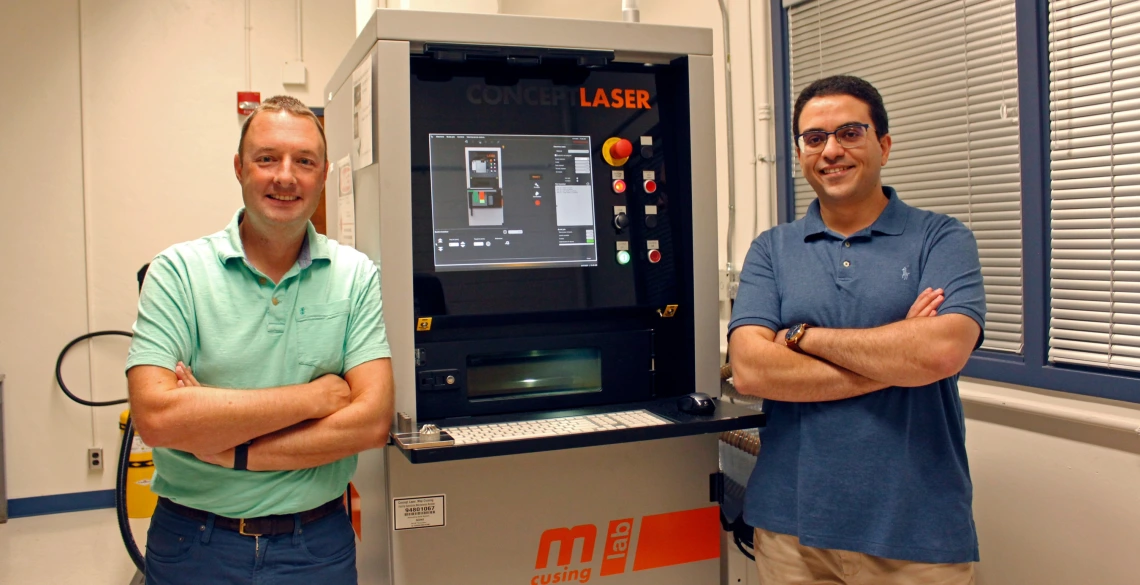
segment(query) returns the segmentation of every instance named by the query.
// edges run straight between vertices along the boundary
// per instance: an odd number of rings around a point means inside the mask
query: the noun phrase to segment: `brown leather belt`
[[[274,515],[244,519],[231,518],[217,515],[214,522],[214,527],[234,531],[247,536],[270,536],[293,533],[295,526],[293,513],[288,515]],[[342,498],[337,498],[312,509],[298,513],[302,525],[318,520],[342,509]],[[178,504],[160,496],[159,505],[168,510],[184,517],[197,521],[206,522],[211,513]]]

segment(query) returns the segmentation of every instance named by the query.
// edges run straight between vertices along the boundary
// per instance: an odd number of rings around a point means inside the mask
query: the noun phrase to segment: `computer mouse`
[[[677,402],[678,409],[682,412],[693,414],[706,415],[713,413],[716,409],[716,405],[714,401],[709,395],[700,392],[696,392],[682,397]]]

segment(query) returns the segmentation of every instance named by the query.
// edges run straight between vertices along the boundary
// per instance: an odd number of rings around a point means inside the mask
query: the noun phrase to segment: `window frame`
[[[1023,353],[1019,355],[983,350],[975,351],[961,374],[967,377],[1136,403],[1140,403],[1140,375],[1122,371],[1048,362],[1050,244],[1050,157],[1048,22],[1048,0],[1014,0],[1017,53],[1019,131],[1021,146],[1023,321]],[[784,224],[795,220],[795,209],[792,166],[798,163],[791,154],[791,103],[788,18],[784,0],[770,0],[776,142],[777,221]]]

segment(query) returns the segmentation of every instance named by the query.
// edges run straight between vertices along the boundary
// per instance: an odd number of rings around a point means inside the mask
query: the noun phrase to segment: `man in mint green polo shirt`
[[[148,585],[192,583],[356,583],[355,536],[340,499],[356,468],[356,453],[386,444],[393,407],[393,381],[382,313],[379,271],[367,256],[317,234],[310,220],[318,205],[329,167],[324,132],[313,112],[293,98],[280,96],[267,100],[245,121],[234,166],[245,204],[224,231],[164,250],[151,264],[143,286],[127,368],[133,419],[143,440],[154,448],[156,473],[152,489],[161,496],[147,538],[146,577]]]

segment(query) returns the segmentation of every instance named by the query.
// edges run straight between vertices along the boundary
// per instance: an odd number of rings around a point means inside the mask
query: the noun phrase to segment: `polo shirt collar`
[[[899,199],[896,192],[892,187],[884,186],[883,190],[888,200],[888,204],[877,219],[869,228],[871,232],[894,236],[900,235],[904,232],[907,219],[907,205]]]
[[[216,249],[220,260],[224,263],[233,258],[244,258],[244,248],[240,236],[239,225],[244,212],[244,208],[240,208],[235,214],[223,232],[226,237],[216,240]]]
[[[306,240],[302,247],[301,258],[308,256],[308,263],[301,266],[306,269],[313,260],[330,260],[330,255],[328,241],[327,237],[318,234],[310,220],[307,224],[307,229]]]
[[[870,227],[854,235],[860,235],[872,233],[895,236],[900,235],[904,232],[907,218],[907,205],[897,198],[897,193],[892,187],[884,186],[883,191],[888,200],[887,205]],[[804,240],[830,232],[822,219],[818,198],[811,202],[804,218]]]
[[[240,234],[240,225],[245,209],[241,208],[235,214],[231,221],[224,230],[225,237],[219,240],[217,248],[219,258],[224,263],[233,258],[240,258],[245,259],[244,248]],[[309,267],[314,260],[326,260],[330,258],[327,238],[319,235],[311,221],[307,223],[306,237],[299,254],[297,262],[298,267],[303,270]]]
[[[811,202],[804,218],[804,239],[806,240],[815,236],[826,234],[828,230],[821,216],[820,205],[818,198]]]

